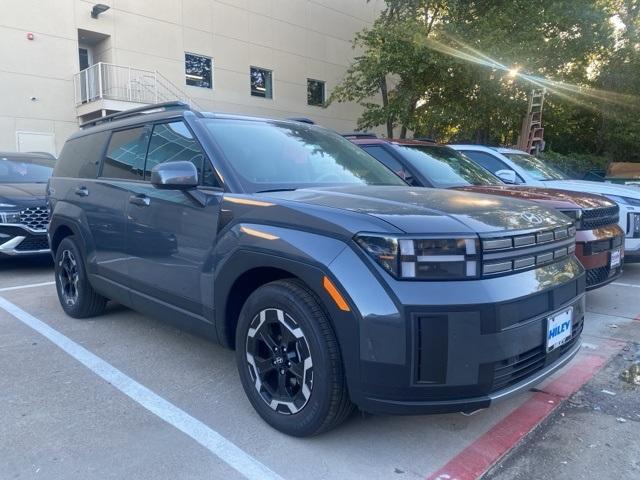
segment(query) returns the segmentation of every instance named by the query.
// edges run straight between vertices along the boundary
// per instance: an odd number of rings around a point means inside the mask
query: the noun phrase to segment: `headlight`
[[[638,199],[613,195],[605,194],[604,196],[617,203],[620,204],[640,207],[640,199]]]
[[[479,277],[479,241],[476,237],[462,238],[410,238],[363,234],[355,236],[355,241],[383,268],[395,277],[402,279],[440,280],[470,279]]]
[[[576,229],[580,229],[582,221],[583,211],[580,209],[576,209],[572,210],[561,210],[559,211],[573,220]]]

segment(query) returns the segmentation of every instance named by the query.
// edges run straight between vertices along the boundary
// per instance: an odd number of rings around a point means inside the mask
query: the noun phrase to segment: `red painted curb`
[[[426,479],[430,480],[475,480],[482,475],[557,407],[564,400],[581,388],[609,359],[610,355],[604,356],[589,354],[577,360],[558,377],[545,386],[541,391],[535,393],[532,397],[506,417],[499,422],[445,465]],[[611,347],[612,351],[618,350]]]

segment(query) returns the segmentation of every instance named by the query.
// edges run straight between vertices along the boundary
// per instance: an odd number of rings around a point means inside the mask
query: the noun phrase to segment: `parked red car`
[[[446,146],[431,142],[414,140],[388,140],[365,134],[350,134],[345,136],[384,164],[409,183],[416,186],[456,189],[528,200],[554,208],[571,217],[576,224],[576,255],[587,271],[587,289],[593,289],[607,284],[620,276],[622,272],[624,253],[624,233],[618,225],[619,208],[616,203],[600,195],[554,189],[508,185],[458,152]]]

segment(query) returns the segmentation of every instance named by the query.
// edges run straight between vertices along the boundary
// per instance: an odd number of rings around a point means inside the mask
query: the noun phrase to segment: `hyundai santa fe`
[[[193,111],[183,104],[171,103],[121,113],[95,120],[67,139],[48,187],[51,218],[48,232],[55,261],[55,278],[59,300],[66,314],[78,318],[99,315],[109,299],[198,333],[235,350],[239,376],[249,401],[262,418],[276,429],[295,436],[309,436],[333,428],[347,418],[355,406],[366,412],[404,414],[474,411],[535,384],[565,365],[579,350],[584,314],[585,271],[575,257],[575,227],[568,217],[534,203],[474,193],[412,187],[364,151],[333,132],[308,124]]]
[[[49,217],[45,196],[46,185],[53,170],[55,159],[50,154],[38,153],[0,152],[0,258],[11,256],[21,256],[50,255],[49,246],[46,234]]]

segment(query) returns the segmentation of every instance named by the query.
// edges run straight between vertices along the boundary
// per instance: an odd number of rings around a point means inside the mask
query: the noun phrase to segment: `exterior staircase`
[[[74,75],[75,106],[80,123],[113,113],[152,104],[173,101],[181,101],[193,107],[198,107],[184,92],[159,72],[100,62],[89,67]]]

